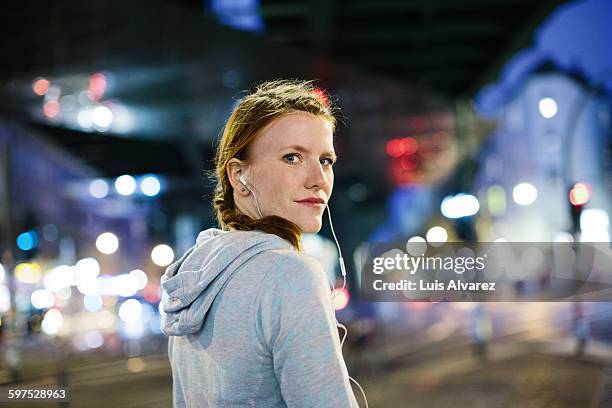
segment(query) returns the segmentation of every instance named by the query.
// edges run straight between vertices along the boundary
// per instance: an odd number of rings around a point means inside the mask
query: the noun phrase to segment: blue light
[[[35,248],[38,244],[38,239],[37,235],[35,231],[28,231],[23,233],[18,236],[16,242],[19,249],[23,251],[29,251]]]
[[[264,20],[259,12],[260,0],[210,0],[210,11],[224,24],[230,26],[241,31],[260,32],[264,31]]]

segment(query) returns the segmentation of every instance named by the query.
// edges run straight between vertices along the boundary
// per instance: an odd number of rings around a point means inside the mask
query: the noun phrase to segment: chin
[[[308,220],[304,222],[295,223],[300,227],[300,228],[303,233],[317,233],[321,230],[322,223],[320,219],[315,219],[317,220],[312,219],[314,220]]]

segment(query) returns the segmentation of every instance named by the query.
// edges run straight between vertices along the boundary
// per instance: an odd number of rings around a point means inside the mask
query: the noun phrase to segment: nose
[[[332,170],[327,170],[316,160],[308,169],[308,173],[306,181],[306,187],[309,189],[315,188],[317,187],[326,191],[327,191],[331,182],[332,182],[333,176]]]

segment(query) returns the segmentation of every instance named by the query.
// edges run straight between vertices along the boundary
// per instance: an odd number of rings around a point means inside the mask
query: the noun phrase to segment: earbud
[[[239,176],[239,180],[246,190],[250,192],[251,197],[254,201],[256,205],[260,218],[263,218],[263,215],[259,206],[259,204],[256,196],[254,191],[251,189],[243,175],[242,174]]]
[[[243,186],[248,190],[246,191],[251,191],[244,177],[244,175],[240,175],[239,178],[239,180]]]

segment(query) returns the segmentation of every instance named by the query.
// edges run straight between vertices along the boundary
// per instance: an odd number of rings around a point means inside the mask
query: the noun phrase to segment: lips
[[[302,203],[321,204],[325,204],[325,200],[315,197],[311,197],[309,198],[305,198],[307,199],[297,201],[298,203]]]

